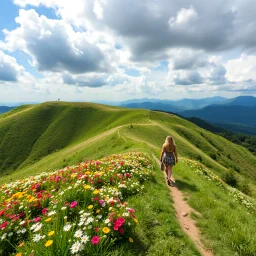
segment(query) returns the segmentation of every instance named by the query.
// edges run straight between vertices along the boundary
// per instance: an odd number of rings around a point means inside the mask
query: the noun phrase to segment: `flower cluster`
[[[184,162],[191,167],[193,171],[201,175],[206,179],[210,181],[216,182],[214,183],[218,185],[222,187],[223,187],[225,182],[215,174],[211,171],[208,169],[202,164],[197,161],[190,159],[185,158],[181,158],[183,162]]]
[[[87,254],[94,255],[99,251],[104,252],[104,248],[109,249],[111,244],[118,240],[125,239],[131,243],[137,221],[134,209],[129,208],[125,200],[128,196],[136,194],[143,190],[143,181],[154,179],[153,166],[150,161],[144,154],[134,152],[109,156],[97,161],[88,161],[56,171],[46,173],[0,186],[0,254],[4,252],[20,255],[41,255],[40,252],[47,251],[47,255],[62,255]]]
[[[216,184],[220,186],[227,191],[232,198],[236,201],[240,203],[245,206],[248,210],[253,210],[251,211],[256,212],[256,208],[251,199],[246,195],[237,189],[232,187],[227,184],[221,179],[211,171],[205,167],[205,166],[198,162],[197,161],[185,158],[182,158],[183,163],[184,162],[191,167],[193,171],[201,175],[206,179],[210,181],[212,181]]]

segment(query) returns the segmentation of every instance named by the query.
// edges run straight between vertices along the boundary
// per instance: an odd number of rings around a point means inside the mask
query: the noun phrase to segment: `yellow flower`
[[[108,227],[104,227],[103,230],[104,233],[106,234],[110,232],[110,229]]]
[[[132,219],[137,223],[138,223],[138,220],[135,218]]]
[[[88,209],[92,209],[93,207],[93,205],[89,205],[88,208]]]
[[[49,240],[45,243],[45,247],[48,247],[52,245],[53,241],[54,240]]]
[[[44,221],[49,222],[50,222],[52,218],[49,218]]]
[[[16,256],[22,256],[22,253],[17,253]]]
[[[95,212],[98,213],[102,210],[99,209]]]
[[[84,189],[90,189],[90,186],[88,185],[84,185]]]
[[[54,231],[50,231],[48,234],[48,236],[50,236],[54,235],[55,232]]]
[[[129,240],[132,244],[134,242],[133,238],[130,237]]]
[[[96,194],[94,195],[99,194],[99,190],[94,190],[93,194]]]

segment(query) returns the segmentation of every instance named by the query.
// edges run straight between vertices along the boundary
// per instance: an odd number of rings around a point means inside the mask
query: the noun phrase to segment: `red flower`
[[[42,214],[45,215],[47,214],[48,210],[47,208],[43,208],[42,210]]]
[[[8,222],[4,222],[4,223],[0,225],[0,229],[4,229],[8,224]]]

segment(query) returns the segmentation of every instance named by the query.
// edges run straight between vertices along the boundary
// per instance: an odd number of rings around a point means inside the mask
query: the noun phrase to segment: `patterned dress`
[[[165,151],[163,155],[163,163],[167,165],[173,165],[171,166],[175,165],[175,159],[174,152],[169,152]]]

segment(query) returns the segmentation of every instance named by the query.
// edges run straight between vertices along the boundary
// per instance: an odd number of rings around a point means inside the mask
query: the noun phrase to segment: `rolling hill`
[[[89,103],[78,103],[50,102],[32,106],[23,106],[12,111],[6,116],[0,115],[0,169],[2,174],[11,173],[15,176],[31,171],[46,170],[50,168],[56,168],[77,162],[87,158],[96,157],[102,157],[108,153],[130,150],[137,147],[138,143],[147,146],[158,155],[165,137],[169,134],[173,135],[178,146],[180,155],[194,159],[198,159],[207,166],[214,169],[217,173],[223,177],[232,169],[240,187],[244,186],[248,178],[253,185],[256,175],[255,168],[256,158],[248,150],[232,143],[220,136],[211,133],[175,115],[147,110],[136,110]]]
[[[182,191],[188,202],[195,210],[192,215],[204,236],[206,246],[212,249],[215,255],[233,255],[238,252],[242,255],[254,255],[256,251],[254,240],[255,219],[256,177],[255,167],[256,163],[256,157],[247,150],[184,119],[172,114],[148,110],[129,109],[89,103],[48,102],[39,105],[25,106],[20,107],[0,116],[0,167],[1,175],[0,184],[19,179],[23,180],[17,183],[20,189],[21,184],[30,184],[29,180],[35,181],[34,174],[61,169],[57,172],[62,174],[66,170],[77,169],[81,171],[81,166],[87,166],[79,163],[86,160],[97,159],[117,153],[131,152],[135,150],[144,153],[153,160],[159,158],[162,144],[167,135],[173,135],[177,145],[180,163],[174,168],[174,174],[178,188]],[[192,250],[194,255],[200,255],[190,241],[184,236],[175,218],[175,212],[173,208],[161,173],[155,162],[156,178],[155,182],[145,183],[145,193],[128,199],[129,204],[133,205],[138,211],[137,215],[141,222],[135,238],[137,244],[132,248],[125,244],[111,255],[173,255],[183,255],[190,256]],[[62,189],[57,181],[56,189],[53,189],[53,181],[50,177],[49,192],[55,191],[60,197],[59,189]],[[71,179],[75,177],[80,185],[79,176],[72,172]],[[109,163],[114,164],[111,157],[107,157]],[[74,194],[69,194],[74,202]],[[22,253],[24,248],[18,247]],[[237,188],[229,187],[227,183]],[[6,192],[6,185],[2,185]],[[74,193],[79,191],[74,188]],[[71,168],[63,168],[69,165]],[[245,192],[247,196],[239,191]]]

